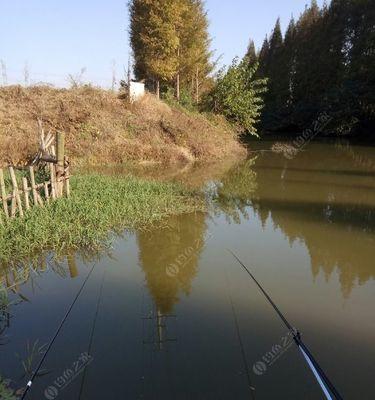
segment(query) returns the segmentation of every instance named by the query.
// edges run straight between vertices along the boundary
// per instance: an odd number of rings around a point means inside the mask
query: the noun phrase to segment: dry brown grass
[[[88,162],[92,164],[117,163],[128,161],[176,162],[216,160],[231,156],[243,155],[245,151],[236,140],[236,135],[224,120],[218,117],[207,117],[171,108],[151,95],[147,95],[140,101],[132,105],[121,99],[112,92],[90,87],[71,89],[58,89],[44,86],[25,88],[18,86],[0,88],[0,164],[11,162],[17,164],[21,163],[37,151],[38,132],[37,119],[42,118],[46,130],[61,130],[67,133],[67,150],[71,158],[76,162]]]

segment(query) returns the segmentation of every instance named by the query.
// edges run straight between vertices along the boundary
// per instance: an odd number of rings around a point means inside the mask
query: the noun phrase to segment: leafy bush
[[[168,89],[162,94],[163,100],[172,107],[181,107],[186,110],[191,112],[198,111],[197,107],[191,94],[188,90],[182,88],[180,92],[180,100],[178,101],[176,100],[174,88],[170,87],[168,87]]]
[[[213,90],[209,95],[208,102],[211,103],[211,108],[214,112],[223,114],[229,120],[233,122],[243,130],[253,135],[257,135],[255,126],[258,121],[263,104],[262,93],[266,92],[267,79],[256,79],[255,74],[259,65],[250,66],[246,58],[240,62],[238,58],[235,58],[230,66],[227,70],[224,68],[219,71],[216,84]]]

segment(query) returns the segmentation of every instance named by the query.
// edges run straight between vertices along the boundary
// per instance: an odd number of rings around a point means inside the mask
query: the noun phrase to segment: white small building
[[[132,102],[132,103],[140,99],[144,96],[145,92],[145,84],[141,82],[137,82],[131,81],[129,87],[129,94],[130,102]]]

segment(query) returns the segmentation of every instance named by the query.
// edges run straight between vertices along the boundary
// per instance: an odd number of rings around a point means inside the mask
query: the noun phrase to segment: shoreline
[[[0,226],[0,265],[5,267],[9,264],[24,261],[45,252],[51,251],[57,254],[62,251],[82,249],[91,250],[100,249],[110,244],[112,234],[120,231],[144,228],[167,217],[172,215],[202,211],[206,209],[202,193],[197,190],[189,189],[178,183],[160,182],[150,179],[143,179],[132,176],[117,176],[113,177],[96,174],[77,175],[71,178],[72,193],[69,199],[62,198],[57,200],[44,208],[36,207],[26,212],[24,218],[16,218]]]

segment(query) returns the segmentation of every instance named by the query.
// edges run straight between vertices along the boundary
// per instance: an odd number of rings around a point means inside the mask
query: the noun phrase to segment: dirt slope
[[[9,163],[20,164],[36,152],[39,134],[37,119],[42,119],[45,130],[54,132],[58,129],[67,133],[67,151],[71,159],[77,163],[89,162],[93,164],[118,163],[129,161],[173,162],[206,161],[244,154],[245,150],[240,146],[233,131],[221,117],[207,117],[197,113],[188,113],[181,109],[172,108],[150,95],[133,105],[122,99],[115,93],[91,87],[85,87],[74,89],[58,89],[45,86],[25,88],[18,86],[0,88],[0,165]]]

